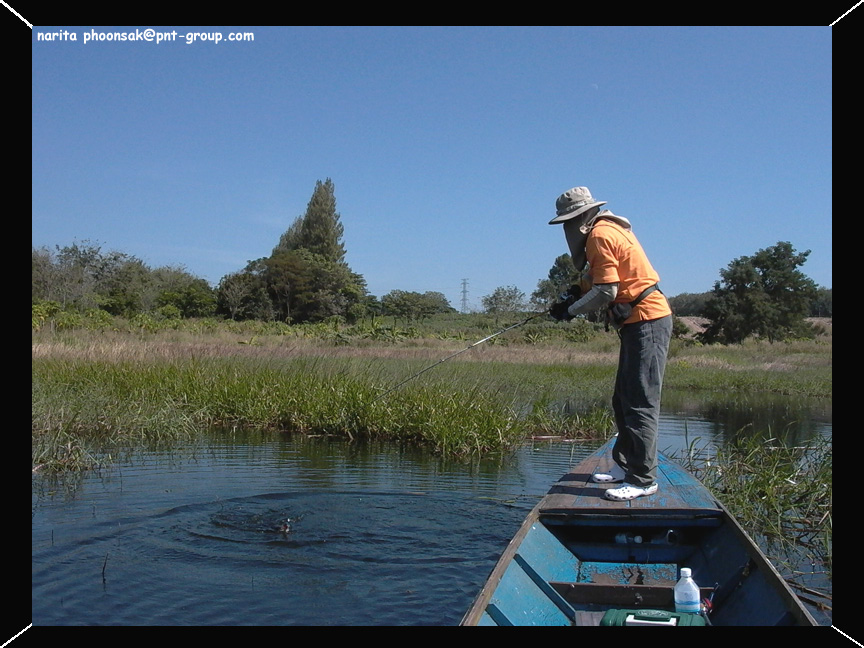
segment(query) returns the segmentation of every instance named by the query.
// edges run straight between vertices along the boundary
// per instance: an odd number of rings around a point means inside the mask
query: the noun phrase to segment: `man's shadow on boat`
[[[593,472],[572,472],[565,475],[551,487],[548,494],[559,494],[570,495],[578,497],[589,497],[604,498],[604,493],[609,487],[617,484],[603,484],[590,482]]]

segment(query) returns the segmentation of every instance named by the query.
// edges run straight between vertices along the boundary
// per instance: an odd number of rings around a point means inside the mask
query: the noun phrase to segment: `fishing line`
[[[389,394],[408,382],[418,377],[424,373],[452,358],[465,352],[489,340],[510,330],[523,325],[541,315],[545,315],[546,311],[541,313],[537,313],[517,323],[500,330],[482,339],[477,341],[465,348],[451,354],[407,378],[393,387],[375,397],[371,402],[373,403],[379,399]]]

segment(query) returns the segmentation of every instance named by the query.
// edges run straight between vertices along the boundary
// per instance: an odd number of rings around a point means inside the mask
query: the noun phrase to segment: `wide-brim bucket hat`
[[[595,201],[587,187],[575,187],[562,194],[556,201],[556,217],[549,221],[549,225],[563,222],[576,217],[593,207],[599,207],[606,204],[607,201]]]

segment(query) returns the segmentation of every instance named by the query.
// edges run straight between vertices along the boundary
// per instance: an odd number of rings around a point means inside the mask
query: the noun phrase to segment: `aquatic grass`
[[[449,456],[481,455],[491,451],[505,451],[513,448],[524,440],[526,433],[524,425],[510,406],[477,386],[455,390],[449,384],[433,384],[413,385],[374,402],[363,412],[365,418],[358,420],[357,432],[365,432],[367,436],[384,436],[395,441],[425,446]]]
[[[614,433],[614,418],[609,407],[601,403],[592,404],[584,402],[581,407],[573,407],[570,400],[554,400],[552,394],[545,393],[531,404],[531,410],[526,419],[526,424],[534,437],[547,437],[567,439],[605,439]]]
[[[771,392],[780,394],[830,398],[833,392],[831,344],[819,339],[812,341],[771,342],[748,340],[744,344],[724,346],[720,345],[692,346],[670,355],[664,379],[664,386],[696,391],[751,392]]]
[[[511,449],[531,435],[548,434],[554,427],[557,434],[573,437],[575,430],[584,435],[593,413],[580,420],[580,413],[534,409],[533,417],[519,414],[522,392],[503,380],[479,380],[471,365],[451,367],[435,380],[418,380],[391,392],[394,383],[381,366],[338,363],[325,359],[297,359],[223,358],[171,359],[157,356],[149,360],[125,361],[78,361],[41,359],[33,362],[33,408],[34,436],[41,430],[65,429],[95,445],[114,447],[133,442],[188,438],[191,429],[212,425],[267,429],[278,432],[339,435],[351,438],[383,438],[422,445],[440,453],[461,456]],[[59,437],[55,445],[59,453],[62,448]]]
[[[677,459],[707,486],[753,536],[762,539],[763,548],[774,563],[782,568],[790,585],[816,605],[827,606],[828,594],[812,587],[810,582],[816,573],[832,578],[833,526],[833,446],[830,439],[816,437],[805,446],[787,446],[774,437],[766,438],[750,434],[739,434],[722,447],[709,450],[693,442],[685,455]]]
[[[691,391],[708,392],[739,393],[764,392],[822,398],[832,397],[833,391],[833,383],[830,370],[811,367],[790,367],[783,369],[756,366],[736,368],[723,362],[715,365],[705,364],[694,364],[693,359],[676,359],[668,362],[664,378],[664,387]]]
[[[34,334],[32,350],[34,466],[56,449],[58,456],[93,456],[100,441],[107,448],[185,439],[211,424],[293,433],[342,435],[351,438],[389,438],[426,445],[444,454],[491,453],[533,436],[604,437],[612,427],[608,403],[615,376],[617,338],[599,333],[591,342],[556,343],[557,328],[544,324],[532,329],[538,335],[532,343],[524,343],[518,330],[499,337],[507,344],[479,346],[441,365],[435,363],[466,343],[439,330],[434,338],[408,337],[396,343],[336,345],[318,329],[234,323],[207,334],[180,328],[155,332],[67,331]],[[830,348],[813,344],[754,345],[739,349],[694,347],[680,350],[667,369],[665,387],[729,395],[771,392],[831,398]],[[476,331],[487,335],[498,328],[487,318],[478,318]],[[775,353],[786,349],[792,357],[788,363]],[[434,363],[436,371],[411,379]],[[82,447],[79,453],[69,451],[71,440]]]
[[[133,446],[153,447],[176,444],[182,439],[189,439],[197,433],[196,418],[159,394],[149,394],[145,388],[146,380],[135,380],[136,372],[121,371],[116,365],[97,367],[59,361],[49,369],[43,363],[34,363],[31,394],[32,430],[30,439],[33,469],[49,471],[91,469],[112,461],[109,450]]]
[[[331,363],[303,360],[279,362],[244,359],[207,359],[180,362],[162,359],[134,362],[33,362],[33,412],[34,438],[49,439],[45,431],[63,429],[97,446],[116,447],[130,442],[168,439],[172,429],[176,439],[186,438],[191,428],[213,425],[268,429],[279,432],[342,435],[350,438],[383,437],[423,445],[445,454],[461,455],[511,447],[527,434],[507,401],[479,386],[462,383],[414,384],[379,400],[382,387],[356,369],[336,370]],[[62,452],[60,436],[53,447]],[[33,455],[41,457],[48,451],[43,449]]]

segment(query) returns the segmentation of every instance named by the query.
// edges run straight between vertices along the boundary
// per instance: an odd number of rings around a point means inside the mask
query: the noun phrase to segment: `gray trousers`
[[[672,315],[658,319],[625,325],[619,331],[621,343],[617,373],[612,402],[618,435],[613,448],[613,458],[626,472],[625,482],[639,486],[648,486],[656,481],[657,461],[657,439],[662,385],[672,330]]]

